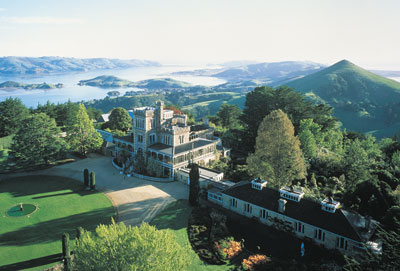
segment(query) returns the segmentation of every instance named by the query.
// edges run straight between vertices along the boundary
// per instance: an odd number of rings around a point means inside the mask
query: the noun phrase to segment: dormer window
[[[287,199],[292,201],[299,202],[304,195],[303,189],[291,186],[289,187],[284,187],[279,190],[280,194],[280,197]]]
[[[252,188],[256,190],[260,190],[261,191],[263,187],[266,187],[267,183],[267,181],[259,179],[259,178],[256,179],[251,181],[252,187]]]
[[[339,208],[340,204],[340,202],[335,201],[331,198],[327,198],[322,201],[321,202],[321,209],[328,212],[333,213],[335,213],[336,209]]]

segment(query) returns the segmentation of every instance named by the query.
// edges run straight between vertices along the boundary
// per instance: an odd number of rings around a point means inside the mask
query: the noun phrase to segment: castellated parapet
[[[155,116],[154,115],[154,110],[156,110],[152,107],[138,107],[140,108],[135,108],[134,110],[134,114],[138,116],[149,117]]]
[[[170,127],[163,127],[161,128],[161,132],[164,132],[172,134],[176,134],[189,133],[190,131],[190,126],[181,127],[177,126],[174,126]]]

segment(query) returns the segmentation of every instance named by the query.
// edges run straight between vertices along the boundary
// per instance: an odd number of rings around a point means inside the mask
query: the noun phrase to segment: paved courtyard
[[[165,183],[157,183],[144,180],[133,177],[129,177],[119,174],[119,172],[111,163],[111,157],[107,157],[95,154],[91,154],[89,158],[43,170],[25,173],[20,173],[5,175],[0,175],[0,178],[4,179],[10,177],[29,175],[50,175],[63,176],[78,180],[83,181],[83,171],[86,167],[90,171],[94,171],[96,175],[96,188],[103,191],[110,198],[117,210],[119,222],[123,221],[126,225],[138,225],[143,221],[148,222],[169,203],[175,200],[188,198],[188,186],[179,182]]]

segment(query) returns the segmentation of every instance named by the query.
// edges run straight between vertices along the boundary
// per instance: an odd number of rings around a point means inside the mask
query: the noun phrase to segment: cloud
[[[0,12],[5,11],[6,11],[8,10],[4,8],[0,8]]]
[[[0,22],[8,23],[21,24],[56,24],[60,25],[71,24],[79,24],[83,22],[84,21],[78,18],[65,18],[49,17],[43,16],[45,17],[10,17],[2,16],[4,17],[0,17]]]

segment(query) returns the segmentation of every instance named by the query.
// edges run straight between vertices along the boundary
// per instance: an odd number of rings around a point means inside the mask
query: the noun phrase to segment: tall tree
[[[22,125],[13,139],[13,143],[11,149],[17,163],[24,165],[33,164],[43,164],[54,160],[66,149],[66,145],[64,141],[61,137],[61,131],[56,125],[56,121],[43,113],[37,113],[39,114],[34,114],[22,121]]]
[[[8,136],[15,133],[19,128],[23,120],[28,117],[29,113],[28,109],[24,106],[19,98],[14,98],[10,97],[0,103],[0,137]]]
[[[310,102],[301,94],[286,86],[282,86],[275,89],[270,87],[259,87],[248,93],[246,97],[245,107],[242,114],[241,119],[246,126],[246,129],[242,141],[243,142],[242,147],[248,151],[253,151],[257,134],[258,127],[266,115],[270,113],[274,110],[280,109],[288,115],[294,126],[297,135],[300,125],[300,120],[305,119],[313,119],[317,124],[321,125],[323,130],[334,127],[336,125],[336,121],[332,116],[332,108],[324,105],[314,105]]]
[[[87,109],[87,111],[89,118],[95,121],[98,121],[100,119],[103,112],[99,109],[92,107],[89,106]]]
[[[220,121],[221,125],[225,128],[229,128],[237,126],[237,125],[239,121],[239,117],[241,114],[241,109],[236,105],[232,105],[224,103],[225,104],[222,104],[217,114],[218,118]]]
[[[118,107],[118,108],[113,109],[109,117],[108,127],[112,130],[118,130],[126,132],[130,130],[132,127],[132,120],[127,110],[123,109],[125,108]]]
[[[94,129],[92,121],[89,118],[86,112],[85,106],[81,103],[78,110],[74,116],[72,117],[71,122],[67,128],[67,140],[70,145],[71,150],[79,153],[85,156],[88,152],[96,150],[100,148],[103,141],[101,135]]]
[[[99,225],[96,229],[95,235],[85,230],[76,244],[74,251],[74,266],[76,270],[95,270],[99,271],[118,270],[166,271],[187,270],[193,259],[187,248],[181,247],[177,242],[174,235],[170,231],[158,230],[154,227],[144,223],[139,227],[126,226],[123,222],[117,224],[113,221],[112,225]]]
[[[198,205],[199,195],[200,190],[199,177],[200,176],[199,172],[199,168],[197,164],[192,164],[191,169],[189,173],[189,178],[190,182],[189,187],[189,203],[193,206],[194,206]]]
[[[249,173],[253,176],[268,180],[273,186],[278,188],[282,186],[290,184],[293,180],[306,178],[306,168],[302,152],[301,153],[299,139],[294,134],[294,127],[286,114],[281,110],[275,110],[265,117],[259,127],[256,141],[255,152],[248,156],[247,160]]]

